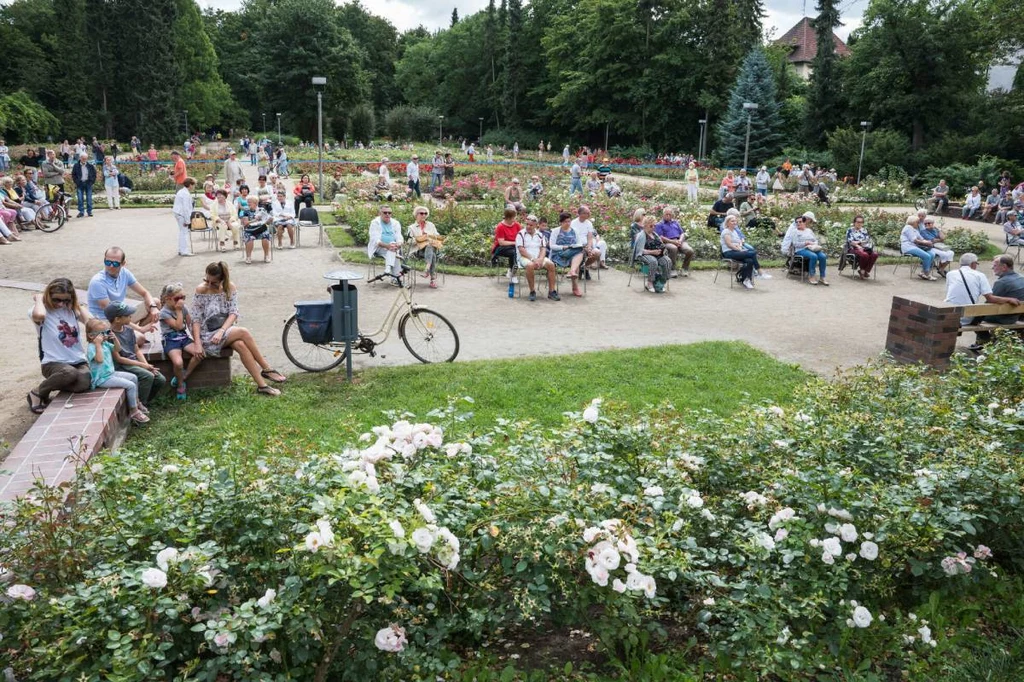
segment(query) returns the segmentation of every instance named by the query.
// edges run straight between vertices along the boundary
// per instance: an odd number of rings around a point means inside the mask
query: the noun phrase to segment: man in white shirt
[[[414,192],[417,198],[421,198],[418,155],[414,154],[406,167],[407,180],[409,189]]]
[[[519,264],[525,271],[529,290],[529,301],[536,301],[535,273],[538,268],[547,270],[548,290],[548,298],[555,301],[559,301],[560,297],[556,289],[556,269],[554,264],[547,256],[547,250],[543,235],[538,230],[538,218],[532,214],[527,217],[525,229],[518,233],[515,240]]]
[[[194,208],[194,204],[191,192],[196,182],[194,178],[186,177],[183,182],[181,187],[174,196],[173,213],[179,228],[179,238],[178,255],[182,257],[189,257],[194,255],[191,251],[189,236],[191,216]]]
[[[995,304],[1007,304],[1016,305],[1020,302],[1016,299],[994,295],[992,287],[984,274],[978,271],[978,256],[969,252],[963,254],[960,258],[960,269],[947,274],[947,293],[945,302],[957,305],[971,305],[984,303]],[[972,318],[965,317],[960,319],[963,326],[971,323]]]
[[[570,227],[576,233],[577,243],[583,246],[585,255],[584,268],[584,276],[587,280],[591,279],[588,268],[598,261],[602,269],[607,269],[606,261],[607,244],[597,233],[590,219],[591,211],[587,205],[581,205],[578,210],[578,217],[571,222]]]

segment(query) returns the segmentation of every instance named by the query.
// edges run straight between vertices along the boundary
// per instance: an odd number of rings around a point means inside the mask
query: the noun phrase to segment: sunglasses
[[[53,302],[59,304],[70,304],[73,300],[69,297],[52,297]]]
[[[390,211],[381,211],[382,215],[390,215],[393,213]]]
[[[123,262],[119,261],[109,260],[104,260],[104,265],[108,267],[116,268],[121,266]]]
[[[174,296],[172,300],[176,301],[185,300],[187,296],[183,295],[178,295],[180,296]]]

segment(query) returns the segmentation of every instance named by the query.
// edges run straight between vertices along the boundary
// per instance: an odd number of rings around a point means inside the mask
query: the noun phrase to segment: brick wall
[[[229,349],[225,349],[219,358],[206,356],[188,380],[188,388],[197,388],[225,387],[231,384],[231,357],[234,353]],[[147,361],[156,367],[169,379],[174,376],[172,365],[165,357],[160,347],[150,349],[145,353]],[[183,353],[183,359],[186,367],[190,357],[188,353]]]
[[[893,296],[885,349],[898,361],[909,363],[920,362],[942,370],[947,366],[956,346],[962,307],[947,305],[935,305],[905,297]]]

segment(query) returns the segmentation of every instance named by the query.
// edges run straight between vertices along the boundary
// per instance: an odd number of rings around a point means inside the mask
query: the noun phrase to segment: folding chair
[[[1004,254],[1008,253],[1010,248],[1016,248],[1016,255],[1014,259],[1017,262],[1021,262],[1021,251],[1024,246],[1024,235],[1017,237],[1017,243],[1011,243],[1011,235],[1004,233],[1005,235],[1006,248],[1004,250]]]
[[[200,211],[193,211],[190,217],[189,226],[189,231],[190,251],[194,253],[193,238],[193,234],[206,234],[209,247],[212,249],[215,241],[213,235],[215,228],[211,226],[205,214]]]
[[[902,264],[909,264],[911,268],[910,276],[913,277],[915,272],[921,265],[920,259],[915,256],[908,254],[901,254],[894,268],[894,276]]]
[[[797,254],[793,245],[790,245],[789,252],[787,256],[786,267],[786,272],[787,276],[798,275],[802,283],[807,276],[809,263],[806,258]]]
[[[848,266],[852,268],[854,278],[857,278],[858,262],[856,255],[847,243],[844,247],[844,249],[840,256],[837,268],[840,273]],[[872,269],[872,276],[877,279],[877,267]]]
[[[318,242],[318,246],[322,246],[324,242],[324,226],[320,223],[318,213],[316,209],[307,207],[300,210],[298,217],[296,229],[296,246],[301,246],[301,235],[303,227],[311,228],[315,227],[319,229]]]
[[[717,278],[719,273],[722,268],[728,269],[730,273],[730,288],[732,288],[736,279],[736,275],[742,267],[742,263],[739,261],[725,257],[720,250],[719,266],[715,271],[715,275],[713,279],[713,284],[717,284]]]

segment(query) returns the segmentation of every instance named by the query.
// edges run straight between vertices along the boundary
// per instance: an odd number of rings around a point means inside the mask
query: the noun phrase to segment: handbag
[[[215,333],[221,329],[229,316],[226,314],[218,314],[207,318],[205,325],[207,331]]]

